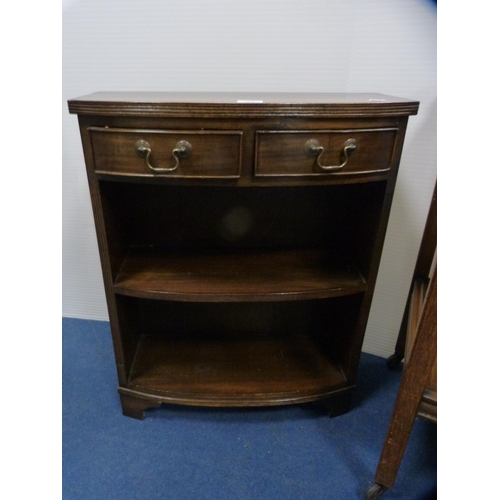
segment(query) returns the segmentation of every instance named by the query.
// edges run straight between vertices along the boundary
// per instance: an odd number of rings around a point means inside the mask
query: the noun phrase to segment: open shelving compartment
[[[334,309],[342,308],[342,323],[346,321],[345,308],[355,308],[360,298],[355,296],[332,303],[330,299],[315,301],[296,301],[291,308],[291,302],[217,303],[178,303],[139,299],[122,296],[118,301],[137,332],[141,332],[130,372],[127,389],[163,396],[165,402],[215,406],[253,406],[287,404],[325,399],[348,384],[335,348],[335,339],[330,338],[330,328],[335,329]],[[323,323],[322,330],[317,330],[320,317]],[[311,315],[315,315],[315,323],[311,324]],[[340,329],[345,325],[336,325]]]
[[[152,402],[215,406],[252,406],[275,405],[325,400],[350,392],[352,388],[360,333],[365,328],[360,313],[364,307],[368,276],[385,192],[384,182],[331,185],[244,187],[195,185],[183,186],[117,179],[99,181],[114,287],[114,295],[121,334],[127,383],[118,389],[122,397],[144,398],[144,407],[152,407]]]
[[[167,403],[215,406],[254,406],[320,401],[332,415],[348,411],[378,271],[409,116],[417,114],[419,103],[410,99],[369,93],[325,93],[99,92],[68,101],[69,110],[78,116],[108,308],[123,414],[143,419],[145,410]]]

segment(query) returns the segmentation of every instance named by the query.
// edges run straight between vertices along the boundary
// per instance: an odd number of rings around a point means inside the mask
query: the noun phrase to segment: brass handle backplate
[[[152,152],[151,148],[148,142],[144,140],[138,140],[135,145],[135,149],[136,153],[139,157],[144,158],[148,167],[155,172],[170,172],[176,170],[179,166],[180,160],[190,156],[192,152],[192,145],[187,141],[182,140],[177,142],[177,143],[172,151],[172,154],[175,160],[175,165],[172,167],[155,167],[150,162],[150,156]]]
[[[355,151],[357,147],[357,142],[354,138],[349,138],[345,143],[342,151],[342,155],[344,159],[340,165],[329,166],[321,164],[320,159],[324,152],[324,147],[320,145],[318,141],[314,139],[312,139],[306,142],[305,149],[306,155],[311,157],[316,156],[316,163],[320,169],[330,172],[340,170],[347,165],[349,158]]]

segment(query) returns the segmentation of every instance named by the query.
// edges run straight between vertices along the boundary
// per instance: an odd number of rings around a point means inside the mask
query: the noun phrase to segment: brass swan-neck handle
[[[322,156],[324,152],[324,147],[320,145],[318,141],[314,139],[308,140],[305,146],[305,149],[307,156],[316,156],[316,163],[318,167],[325,171],[336,171],[340,170],[346,166],[350,157],[355,151],[357,147],[357,142],[354,138],[349,138],[344,144],[342,153],[344,160],[342,164],[332,166],[322,165],[320,161]]]
[[[150,156],[152,152],[151,148],[148,142],[144,140],[138,140],[135,145],[136,154],[140,157],[145,159],[146,164],[153,172],[171,172],[177,169],[180,163],[180,159],[186,158],[190,156],[192,152],[192,145],[187,141],[182,140],[177,142],[177,143],[172,151],[172,154],[175,160],[175,165],[172,167],[155,167],[150,162]]]

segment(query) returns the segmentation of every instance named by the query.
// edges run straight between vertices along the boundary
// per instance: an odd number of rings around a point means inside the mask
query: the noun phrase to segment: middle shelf
[[[204,302],[273,301],[317,299],[355,294],[366,291],[366,281],[349,258],[330,249],[291,249],[211,250],[192,252],[170,252],[154,247],[144,248],[131,248],[115,280],[114,289],[116,293],[141,298]]]

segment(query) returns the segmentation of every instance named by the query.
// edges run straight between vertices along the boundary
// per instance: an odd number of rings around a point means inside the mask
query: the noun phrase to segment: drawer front
[[[257,131],[256,138],[255,175],[259,177],[356,175],[388,172],[393,162],[397,128],[378,129],[295,131]]]
[[[118,129],[95,127],[90,127],[95,172],[103,174],[133,175],[140,176],[161,176],[187,178],[238,178],[240,175],[242,131],[183,131]]]

